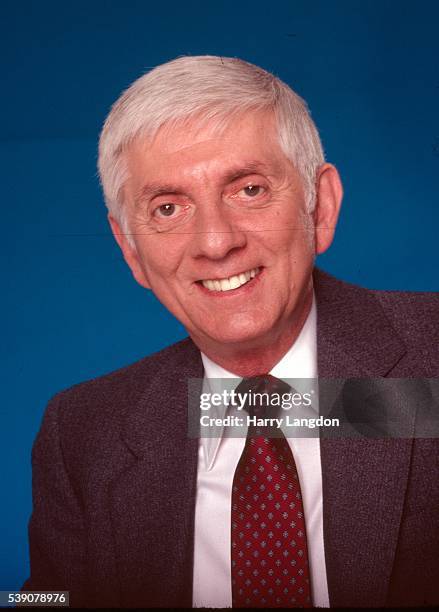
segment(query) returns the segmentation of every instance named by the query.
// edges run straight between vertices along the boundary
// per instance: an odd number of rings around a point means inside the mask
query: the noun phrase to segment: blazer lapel
[[[412,439],[372,439],[363,437],[357,433],[356,439],[321,438],[325,556],[330,601],[331,607],[356,606],[379,606],[385,604],[395,553],[409,471]],[[314,280],[317,302],[317,340],[319,383],[321,390],[320,401],[325,411],[341,402],[344,378],[377,378],[389,375],[405,353],[405,347],[389,323],[376,299],[367,291],[350,286],[316,270]],[[414,424],[414,414],[409,417],[409,430]],[[397,410],[397,406],[383,406],[384,409]],[[340,379],[325,382],[325,378]],[[325,383],[329,391],[325,395]]]
[[[200,353],[188,339],[186,348],[175,357],[167,358],[155,373],[150,385],[126,422],[123,439],[127,451],[132,457],[132,464],[112,486],[112,519],[115,538],[123,607],[190,607],[192,599],[193,546],[198,440],[187,437],[187,378],[202,378],[203,371]]]

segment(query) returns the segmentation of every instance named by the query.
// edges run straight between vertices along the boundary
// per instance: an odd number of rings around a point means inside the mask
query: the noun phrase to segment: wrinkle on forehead
[[[158,130],[153,139],[139,137],[132,142],[135,148],[142,148],[145,152],[150,149],[159,150],[164,154],[170,155],[179,152],[183,153],[187,150],[195,150],[200,146],[234,146],[236,141],[232,134],[241,131],[242,127],[252,125],[254,134],[257,134],[260,139],[277,143],[277,133],[273,113],[266,111],[248,111],[235,115],[227,121],[200,121],[197,117],[187,118],[177,121],[166,123]]]
[[[276,130],[276,124],[274,115],[271,111],[265,110],[236,110],[227,115],[222,114],[214,118],[207,119],[202,113],[188,117],[183,117],[163,124],[156,133],[154,138],[151,142],[152,146],[157,139],[172,139],[175,133],[186,135],[190,134],[191,139],[194,143],[196,142],[214,139],[221,139],[227,131],[232,133],[245,124],[247,126],[251,124],[254,128],[262,134],[266,133],[272,127]]]

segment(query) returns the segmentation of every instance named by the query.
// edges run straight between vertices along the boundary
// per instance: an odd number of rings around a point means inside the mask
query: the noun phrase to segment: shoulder
[[[314,272],[314,284],[318,301],[331,302],[335,306],[344,303],[357,304],[360,309],[363,304],[372,300],[379,304],[388,318],[407,324],[415,321],[419,324],[424,321],[428,329],[436,333],[439,321],[439,292],[427,292],[380,290],[367,288],[343,281],[321,270],[316,268]]]
[[[347,327],[353,333],[360,328],[366,329],[369,343],[376,344],[384,325],[389,326],[404,344],[414,363],[425,364],[421,371],[432,372],[439,370],[439,292],[422,292],[379,290],[362,287],[336,278],[319,269],[314,270],[314,284],[317,303],[325,312],[325,324]]]
[[[82,382],[59,392],[51,399],[45,414],[45,420],[56,417],[61,430],[69,431],[71,435],[84,431],[85,421],[90,430],[94,430],[104,427],[108,424],[121,423],[126,413],[136,405],[152,383],[166,371],[178,372],[187,369],[188,363],[195,364],[200,361],[199,352],[191,339],[187,338],[164,349],[134,363],[102,376]]]
[[[353,303],[357,303],[360,307],[365,301],[376,300],[390,318],[414,319],[426,319],[434,323],[439,322],[439,292],[417,291],[394,291],[368,288],[343,281],[315,267],[314,272],[314,285],[319,301],[337,303],[349,301]]]
[[[66,397],[80,397],[84,395],[88,397],[97,394],[113,393],[117,390],[122,390],[123,394],[134,394],[145,389],[145,384],[154,377],[157,372],[163,368],[177,368],[188,361],[187,360],[196,356],[198,350],[189,337],[159,351],[121,368],[104,375],[78,383],[56,395]]]
[[[439,292],[398,291],[396,290],[379,290],[360,286],[337,278],[319,268],[315,268],[313,274],[315,288],[317,293],[325,299],[335,300],[344,299],[347,295],[352,296],[363,297],[372,296],[390,304],[394,307],[399,305],[404,306],[410,304],[425,303],[436,309],[436,315],[439,304]]]

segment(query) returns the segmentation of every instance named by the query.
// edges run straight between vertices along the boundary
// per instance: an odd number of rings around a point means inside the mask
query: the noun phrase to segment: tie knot
[[[244,378],[234,391],[240,396],[245,398],[244,408],[251,416],[274,416],[278,413],[283,394],[291,392],[291,387],[282,380],[275,377],[269,374],[265,374],[252,377]]]

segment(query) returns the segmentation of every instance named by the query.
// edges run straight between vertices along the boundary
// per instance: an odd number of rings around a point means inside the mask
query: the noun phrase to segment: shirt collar
[[[293,345],[277,364],[271,369],[270,374],[280,379],[286,379],[317,378],[317,319],[315,295],[314,294],[311,309],[299,335]],[[217,364],[201,352],[201,356],[204,368],[203,392],[213,393],[221,391],[221,383],[215,379],[237,378],[237,387],[242,378]],[[219,432],[219,437],[202,437],[202,443],[206,470],[212,469],[224,432],[224,427]],[[213,408],[211,416],[223,417],[227,409],[225,404]]]

